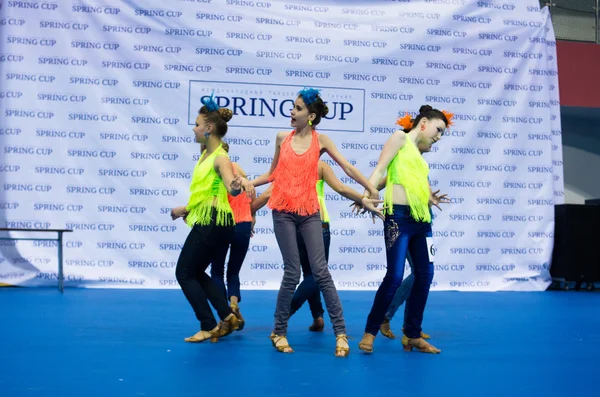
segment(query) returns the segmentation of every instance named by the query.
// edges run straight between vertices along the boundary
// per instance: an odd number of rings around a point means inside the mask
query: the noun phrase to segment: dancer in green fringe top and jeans
[[[384,225],[384,236],[386,248],[387,266],[386,274],[375,296],[372,308],[368,317],[364,335],[359,345],[360,349],[369,353],[373,351],[373,342],[383,322],[391,302],[403,279],[405,261],[408,253],[414,264],[414,283],[407,304],[404,334],[402,343],[408,352],[414,347],[423,352],[436,354],[441,351],[425,341],[421,336],[423,315],[433,277],[433,264],[429,256],[427,237],[431,232],[431,216],[429,204],[432,193],[428,180],[429,166],[417,148],[419,144],[425,143],[431,146],[438,141],[450,123],[451,115],[426,105],[421,107],[409,133],[397,131],[390,137],[384,146],[377,165],[370,178],[370,183],[377,186],[387,171],[387,179],[384,210],[386,214]]]
[[[380,327],[380,331],[386,338],[395,339],[395,336],[390,327],[390,323],[399,307],[403,305],[410,295],[414,281],[414,264],[409,254],[407,252],[407,260],[411,269],[411,274],[403,280],[395,295],[385,316],[384,321]],[[440,190],[431,193],[429,205],[432,218],[433,219],[432,207],[435,206],[441,211],[439,204],[445,203],[449,203],[450,201],[446,194],[440,194]],[[398,120],[397,124],[401,125],[406,133],[409,133],[413,126],[414,120],[409,117],[404,117]],[[418,141],[417,148],[421,154],[431,151],[431,145],[423,141]],[[387,183],[387,176],[379,182],[378,190],[383,190]],[[422,331],[420,336],[424,339],[430,339],[431,336]],[[406,318],[407,311],[405,306],[404,314]],[[433,237],[429,233],[426,237]]]
[[[209,339],[214,342],[220,337],[230,334],[239,327],[239,321],[228,304],[226,297],[205,271],[217,253],[232,240],[235,224],[232,209],[229,203],[227,193],[237,197],[243,190],[251,200],[255,197],[255,189],[249,181],[239,176],[234,177],[233,168],[228,155],[223,148],[221,139],[227,132],[227,123],[232,117],[231,109],[219,108],[212,96],[202,100],[203,106],[200,110],[193,130],[197,142],[205,144],[206,148],[194,169],[191,185],[188,205],[174,208],[170,214],[173,220],[183,217],[192,228],[184,244],[176,266],[176,277],[200,324],[200,331],[185,340],[187,342],[202,342]],[[217,312],[222,322],[217,323],[210,308],[209,300]]]

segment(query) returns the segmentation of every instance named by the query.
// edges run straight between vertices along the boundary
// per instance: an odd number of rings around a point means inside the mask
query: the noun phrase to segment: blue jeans
[[[429,223],[415,221],[410,214],[410,207],[405,205],[394,205],[394,214],[386,216],[384,224],[384,232],[386,247],[387,272],[376,294],[372,308],[368,317],[365,332],[376,336],[394,296],[402,283],[406,258],[408,253],[412,260],[414,273],[414,282],[407,302],[405,318],[405,335],[410,338],[419,338],[421,333],[421,325],[430,287],[434,273],[433,263],[429,259],[429,255],[426,238],[431,235],[431,224]]]
[[[240,282],[239,274],[249,247],[251,232],[251,222],[243,222],[235,225],[234,230],[233,237],[230,244],[223,245],[218,253],[212,262],[211,269],[211,277],[213,281],[220,289],[225,296],[229,299],[233,296],[237,297],[239,302],[241,302]],[[230,252],[229,261],[227,265],[227,289],[225,286],[224,276],[225,272],[225,262],[228,250]]]
[[[291,305],[291,315],[298,311],[304,303],[308,300],[310,310],[314,320],[315,319],[323,317],[324,312],[321,300],[319,288],[312,274],[307,251],[300,232],[297,232],[298,245],[303,276],[303,280],[297,288],[294,294]],[[322,232],[325,249],[325,256],[327,263],[329,258],[330,239],[331,241],[329,223],[322,223]]]
[[[414,267],[412,259],[410,256],[409,252],[407,252],[407,260],[409,264],[411,270],[411,274],[403,280],[399,288],[396,292],[392,300],[392,302],[385,316],[386,319],[391,321],[399,308],[409,298],[412,287],[414,283]],[[407,312],[407,306],[405,306],[404,315],[406,319]],[[427,237],[432,237],[432,233],[429,233]],[[431,210],[430,211],[431,216],[433,219],[433,214]]]
[[[389,307],[384,318],[391,321],[399,308],[403,305],[410,295],[414,282],[414,266],[411,258],[409,252],[407,252],[407,260],[409,263],[411,271],[411,274],[403,280],[400,286],[396,292]],[[404,314],[406,318],[407,310],[405,305]]]

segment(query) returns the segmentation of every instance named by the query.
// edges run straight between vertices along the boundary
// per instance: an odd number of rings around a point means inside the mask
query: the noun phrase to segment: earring
[[[205,132],[204,134],[205,138],[208,138],[210,134],[209,132]]]
[[[309,120],[308,124],[310,125],[308,126],[312,126],[312,120]]]

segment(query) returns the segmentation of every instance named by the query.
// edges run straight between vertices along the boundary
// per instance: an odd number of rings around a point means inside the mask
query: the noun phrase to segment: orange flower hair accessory
[[[396,124],[400,126],[405,130],[408,131],[412,129],[414,121],[411,116],[408,112],[406,112],[404,117],[400,118],[397,119]]]
[[[440,111],[443,113],[448,121],[448,127],[452,125],[453,125],[452,119],[454,115],[453,113],[448,112],[444,110]]]

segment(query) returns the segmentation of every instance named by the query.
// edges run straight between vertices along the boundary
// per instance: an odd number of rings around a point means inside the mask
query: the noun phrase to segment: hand
[[[383,200],[375,199],[373,199],[364,197],[361,201],[362,204],[364,209],[363,212],[367,211],[371,212],[373,221],[374,224],[375,222],[375,216],[379,217],[381,220],[385,221],[385,217],[381,211],[381,209],[377,208],[377,205],[383,203]]]
[[[351,212],[357,214],[364,213],[365,211],[362,204],[363,203],[355,202],[349,205],[352,208]]]
[[[252,200],[256,199],[256,193],[255,188],[251,182],[244,178],[243,178],[241,183],[243,188],[246,193],[247,197]]]
[[[232,192],[237,192],[241,191],[242,185],[242,179],[239,175],[232,180],[232,181],[230,185],[230,188]]]
[[[171,212],[172,221],[173,220],[175,220],[181,217],[187,217],[189,211],[187,211],[186,206],[178,206],[180,207],[173,208]]]
[[[441,212],[442,210],[438,204],[447,203],[445,204],[450,203],[450,198],[447,197],[447,194],[439,194],[440,190],[439,189],[436,191],[431,193],[429,201],[431,206],[432,205],[436,206]]]
[[[256,218],[253,214],[252,218],[251,227],[251,232],[250,236],[251,238],[254,237],[254,227],[256,222]]]

